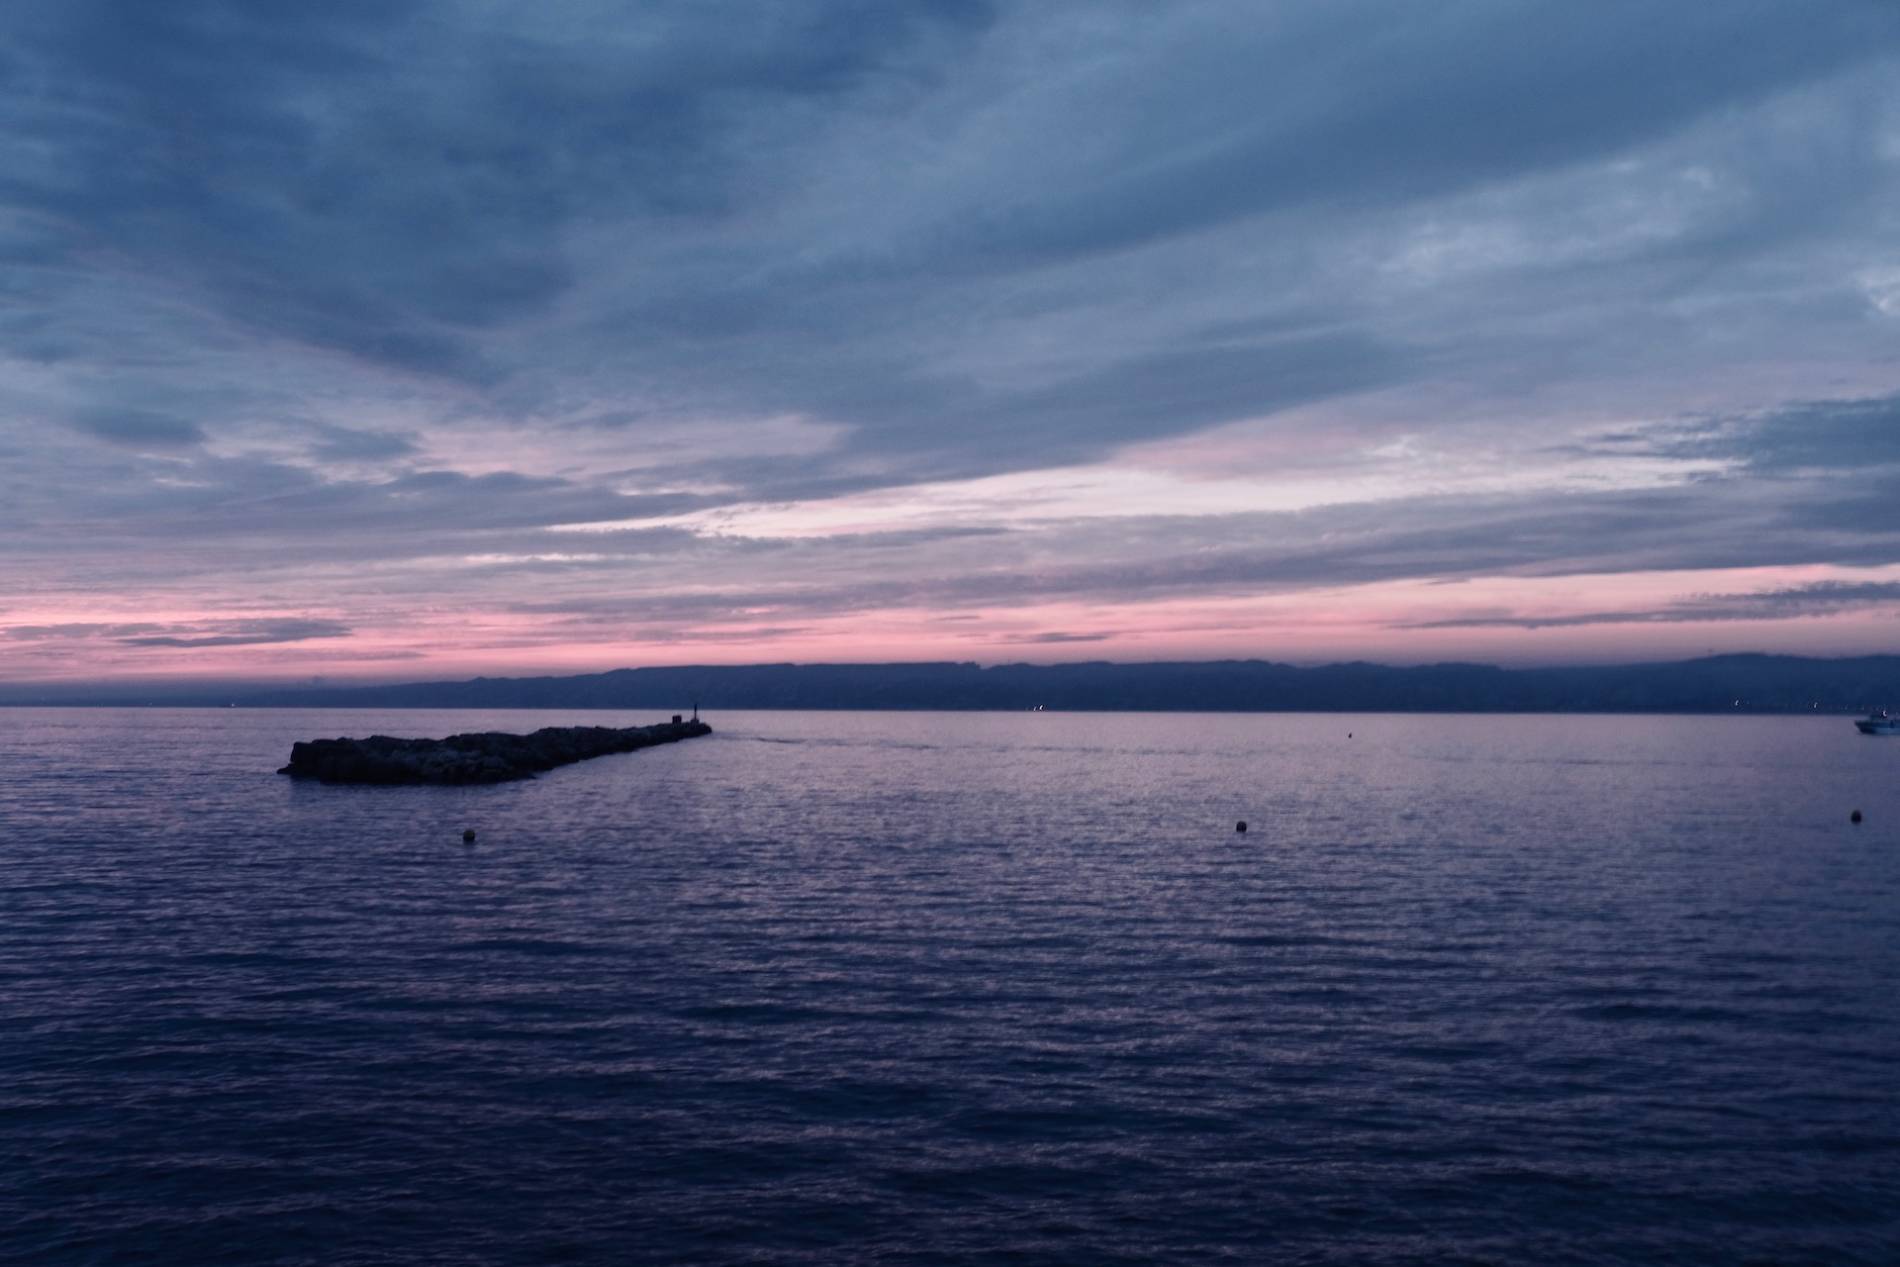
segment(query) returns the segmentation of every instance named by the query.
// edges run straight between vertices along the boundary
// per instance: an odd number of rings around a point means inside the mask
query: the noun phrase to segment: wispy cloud
[[[1052,645],[1109,641],[1115,636],[1112,632],[1073,632],[1052,631],[1031,634],[1005,635],[993,639],[1004,643],[1026,645]]]
[[[889,7],[825,0],[717,7],[665,0],[616,15],[449,0],[270,7],[23,0],[10,7],[0,95],[0,579],[11,608],[0,675],[128,657],[243,666],[283,657],[448,655],[508,668],[690,645],[813,647],[847,621],[870,641],[933,614],[1014,608],[1018,624],[969,623],[995,646],[1134,648],[1171,603],[1310,599],[1320,622],[1346,589],[1568,575],[1579,594],[1564,611],[1432,610],[1405,632],[1577,629],[1871,617],[1877,605],[1620,597],[1634,572],[1880,568],[1900,563],[1900,325],[1887,282],[1900,263],[1900,7],[1849,0],[1667,5],[1308,0],[1175,5],[972,0]],[[1365,636],[1402,650],[1401,620],[1365,618]],[[968,628],[931,634],[965,653]]]
[[[1402,629],[1437,629],[1513,628],[1531,630],[1610,625],[1661,624],[1802,619],[1872,608],[1900,610],[1900,582],[1827,582],[1749,593],[1695,595],[1659,608],[1534,616],[1474,616],[1401,624]]]
[[[300,642],[312,639],[347,637],[351,631],[349,626],[336,621],[305,619],[267,619],[222,622],[208,627],[215,632],[196,632],[189,634],[151,634],[119,638],[125,645],[143,647],[178,647],[182,648],[236,646]]]
[[[304,618],[261,618],[178,624],[146,622],[116,623],[78,623],[0,627],[0,638],[23,642],[65,642],[94,639],[107,639],[122,646],[182,648],[245,646],[347,637],[352,632],[348,625],[332,620]]]

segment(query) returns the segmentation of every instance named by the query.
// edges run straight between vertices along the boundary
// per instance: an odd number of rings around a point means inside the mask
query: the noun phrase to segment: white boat
[[[1883,709],[1872,712],[1867,718],[1856,720],[1855,725],[1863,735],[1900,735],[1900,717],[1892,717]]]

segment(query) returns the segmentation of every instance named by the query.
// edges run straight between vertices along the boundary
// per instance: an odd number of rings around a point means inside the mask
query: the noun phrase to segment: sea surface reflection
[[[636,714],[0,709],[0,1260],[11,1263],[1416,1263],[1893,1263],[1900,1230],[1900,740],[1863,739],[1842,719],[1413,716],[711,713],[716,735],[487,788],[353,789],[302,784],[273,774],[296,738],[656,720]]]

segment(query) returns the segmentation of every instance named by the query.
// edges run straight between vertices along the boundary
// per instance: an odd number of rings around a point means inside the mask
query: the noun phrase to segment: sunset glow
[[[1376,5],[1294,4],[1269,23],[1239,5],[1140,11],[1115,24],[1063,5],[952,6],[847,30],[784,19],[734,33],[677,12],[615,35],[533,8],[408,7],[215,22],[188,6],[86,27],[79,6],[29,5],[3,104],[13,122],[0,198],[7,313],[0,336],[0,682],[388,679],[764,661],[1179,659],[1604,662],[1746,650],[1858,655],[1900,644],[1900,13],[1880,6],[1445,7],[1364,38]],[[1616,69],[1637,37],[1670,74],[1635,78]],[[226,80],[176,69],[213,63],[257,68]]]

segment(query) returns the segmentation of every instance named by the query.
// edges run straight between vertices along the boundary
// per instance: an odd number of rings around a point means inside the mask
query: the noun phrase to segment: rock
[[[377,735],[364,739],[339,738],[294,743],[290,761],[278,773],[330,783],[390,785],[415,784],[478,784],[532,778],[536,773],[572,762],[710,734],[711,726],[697,720],[628,728],[590,727],[550,727],[526,735],[489,732],[453,735],[443,739],[408,739]]]

